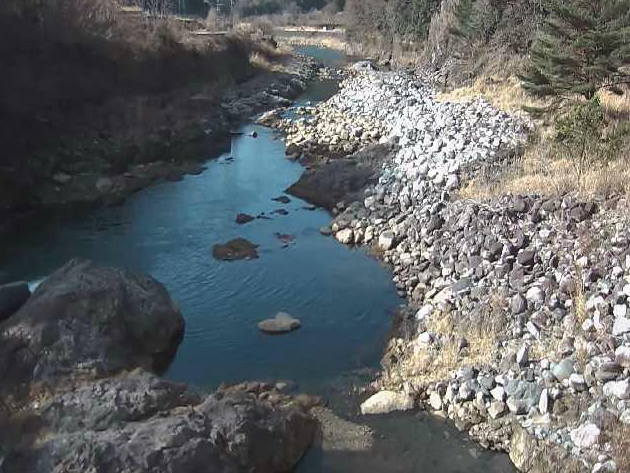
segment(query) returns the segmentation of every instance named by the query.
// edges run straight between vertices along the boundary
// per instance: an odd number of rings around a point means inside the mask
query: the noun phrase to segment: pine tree
[[[607,89],[620,94],[619,85],[630,83],[630,74],[628,70],[630,66],[630,0],[575,0],[567,1],[549,0],[547,7],[550,15],[545,23],[543,35],[534,46],[531,55],[531,68],[520,76],[527,90],[539,97],[551,99],[550,109],[557,109],[561,104],[581,96],[589,100],[596,96],[599,90]],[[536,109],[541,112],[547,109]]]

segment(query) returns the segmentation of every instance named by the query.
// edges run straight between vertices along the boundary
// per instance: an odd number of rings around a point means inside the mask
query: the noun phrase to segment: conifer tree
[[[619,93],[619,86],[630,82],[630,0],[574,0],[568,1],[548,0],[549,19],[545,22],[543,35],[534,46],[531,55],[531,68],[520,76],[526,89],[538,97],[552,99],[550,108],[555,109],[561,104],[580,96],[589,100],[595,97],[598,91],[606,89]]]

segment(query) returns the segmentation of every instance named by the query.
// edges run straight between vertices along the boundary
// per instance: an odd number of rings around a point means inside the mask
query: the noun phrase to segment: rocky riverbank
[[[318,423],[308,411],[323,404],[318,397],[287,395],[288,383],[248,383],[222,388],[214,393],[195,392],[184,385],[161,379],[155,376],[173,357],[184,332],[184,318],[164,287],[151,277],[93,265],[90,261],[74,260],[48,277],[17,311],[0,324],[0,464],[5,472],[131,471],[138,472],[195,471],[279,473],[292,470],[318,433]]]
[[[28,223],[36,215],[55,213],[72,213],[77,210],[119,204],[132,194],[157,182],[181,180],[185,174],[197,174],[203,171],[202,161],[215,154],[220,154],[229,143],[231,130],[264,110],[288,107],[316,74],[319,67],[313,59],[298,54],[279,60],[273,71],[262,73],[243,83],[227,89],[218,101],[214,96],[206,96],[202,93],[142,101],[138,103],[136,113],[146,116],[147,121],[154,122],[155,129],[150,132],[141,147],[133,146],[122,150],[106,139],[100,139],[87,143],[79,143],[72,150],[62,149],[55,152],[61,155],[48,157],[45,162],[57,159],[68,169],[48,176],[48,180],[29,190],[26,201],[18,190],[13,203],[11,195],[5,204],[10,207],[0,223],[0,235],[15,229],[18,223]],[[161,119],[169,123],[157,123],[156,115],[167,115]],[[64,155],[71,152],[73,156],[72,161]],[[16,189],[21,189],[21,184],[16,182]]]
[[[548,196],[505,196],[488,201],[459,200],[458,191],[462,184],[485,170],[504,166],[521,152],[532,125],[525,116],[509,116],[481,100],[463,104],[438,102],[432,89],[404,73],[367,71],[348,76],[337,95],[316,107],[299,110],[302,115],[293,121],[277,120],[274,125],[287,133],[287,152],[311,167],[300,182],[298,195],[331,209],[335,217],[328,231],[344,244],[369,245],[392,267],[398,292],[408,300],[397,335],[390,341],[383,363],[379,402],[385,411],[415,405],[449,418],[486,448],[509,452],[514,464],[522,471],[627,471],[626,453],[630,419],[630,319],[627,313],[630,294],[630,237],[627,231],[627,201],[613,196],[585,201],[571,194]],[[340,176],[332,180],[315,176]]]

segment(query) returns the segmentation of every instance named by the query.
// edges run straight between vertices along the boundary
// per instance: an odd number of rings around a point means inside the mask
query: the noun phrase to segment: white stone
[[[496,401],[491,403],[490,407],[488,409],[488,413],[492,419],[496,419],[504,415],[505,411],[506,411],[506,407],[504,403],[499,401]]]
[[[624,317],[620,317],[615,319],[613,326],[613,335],[618,336],[630,332],[630,319]]]
[[[412,409],[414,406],[414,402],[412,397],[406,394],[390,391],[380,391],[380,392],[372,396],[360,405],[362,415],[377,414],[384,414],[396,411],[404,411]]]
[[[505,399],[505,391],[503,387],[502,386],[498,386],[496,387],[490,391],[491,396],[497,401],[504,401]]]
[[[349,228],[345,228],[347,229],[340,230],[337,232],[335,236],[337,240],[341,243],[346,244],[352,244],[354,241],[354,231]]]
[[[391,231],[384,231],[379,237],[378,244],[381,249],[385,251],[390,250],[394,246],[395,240],[395,234]]]
[[[582,449],[587,449],[592,447],[598,442],[600,434],[600,430],[595,424],[589,423],[583,425],[578,428],[573,430],[570,435],[571,439],[576,446]]]
[[[615,397],[622,400],[630,399],[630,381],[626,380],[619,381],[611,381],[604,384],[603,388],[603,392],[605,396],[610,397]]]
[[[425,319],[431,316],[433,312],[434,308],[433,305],[429,304],[425,304],[422,308],[419,309],[415,316],[416,320],[420,321]]]
[[[545,299],[545,295],[541,288],[537,286],[532,286],[526,293],[526,297],[527,301],[539,306],[543,304]]]
[[[619,363],[622,367],[629,368],[630,366],[630,347],[624,346],[620,346],[615,350],[616,362]]]
[[[614,306],[613,311],[613,315],[617,318],[622,317],[626,317],[627,313],[627,305],[623,304],[619,304]]]
[[[436,411],[438,411],[442,410],[443,402],[442,404],[442,399],[439,393],[435,391],[433,391],[430,396],[429,399],[429,403],[432,408]]]

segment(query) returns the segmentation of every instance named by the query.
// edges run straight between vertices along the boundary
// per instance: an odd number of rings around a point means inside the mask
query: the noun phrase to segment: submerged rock
[[[258,328],[265,333],[278,334],[286,333],[297,329],[301,327],[300,321],[286,313],[280,312],[273,318],[264,320],[258,323]]]
[[[396,411],[403,411],[412,409],[414,406],[414,401],[412,397],[406,394],[390,391],[380,391],[380,392],[372,396],[361,404],[361,412],[363,415],[372,414],[384,414]]]
[[[287,204],[291,202],[290,198],[286,196],[283,195],[278,197],[272,199],[272,200],[280,203]]]
[[[254,220],[256,218],[248,214],[243,213],[239,213],[236,218],[235,220],[237,224],[245,224],[250,222]]]
[[[65,376],[86,374],[107,375],[141,366],[150,370],[159,369],[169,363],[184,333],[184,319],[164,286],[150,276],[133,274],[122,270],[97,266],[87,260],[73,260],[45,279],[19,311],[0,325],[4,338],[0,344],[0,371],[3,375],[3,387],[30,381],[53,381]]]
[[[237,238],[232,240],[231,240],[225,244],[217,244],[213,246],[212,252],[213,258],[226,261],[231,261],[245,259],[258,259],[258,254],[257,249],[259,245],[255,245],[243,238]]]
[[[16,282],[0,286],[0,322],[8,318],[12,315],[27,301],[31,294],[28,283],[24,282]]]

